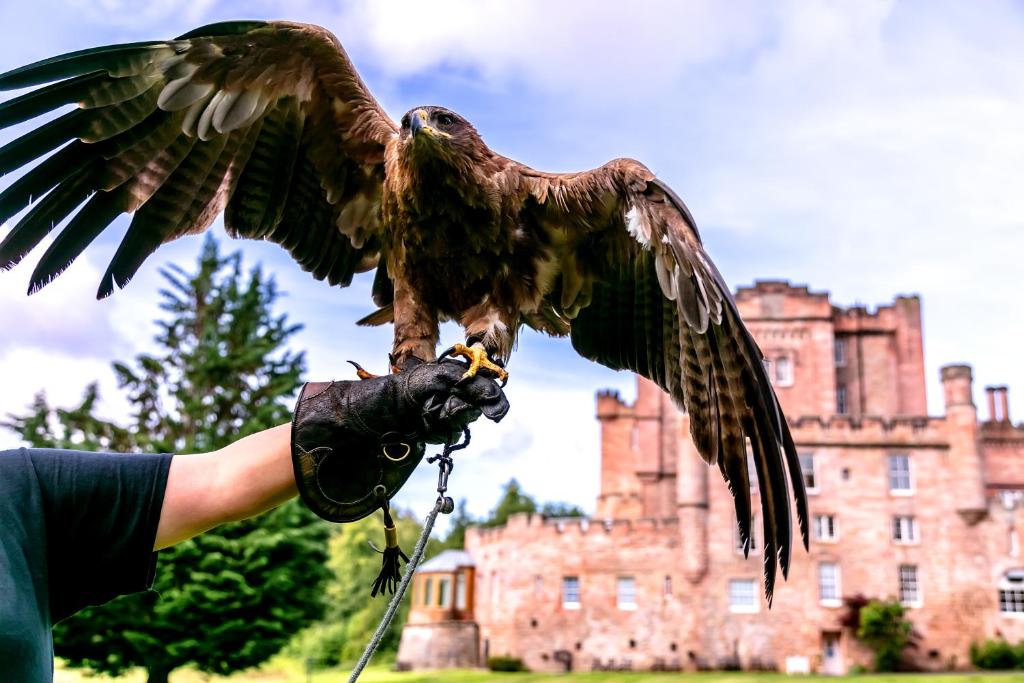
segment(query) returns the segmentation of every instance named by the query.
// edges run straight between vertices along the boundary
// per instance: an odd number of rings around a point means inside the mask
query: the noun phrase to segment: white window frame
[[[636,591],[636,582],[634,576],[619,576],[616,580],[616,603],[619,610],[632,611],[637,610]]]
[[[562,588],[561,592],[562,602],[563,609],[580,609],[581,605],[581,585],[580,578],[576,575],[562,576]],[[570,599],[574,594],[575,600]],[[569,587],[574,585],[574,589]]]
[[[829,543],[836,543],[839,539],[839,527],[837,515],[829,513],[822,513],[820,514],[814,514],[812,522],[814,540],[818,542]],[[827,526],[825,523],[826,519],[828,522]],[[827,534],[823,533],[827,530]]]
[[[918,545],[920,541],[919,528],[916,516],[912,515],[896,515],[892,516],[891,535],[892,543],[899,545]],[[899,532],[899,538],[897,538],[897,532]]]
[[[887,457],[886,469],[887,483],[890,494],[896,496],[910,496],[915,494],[915,483],[913,459],[909,453],[890,453]],[[904,488],[894,488],[894,473],[893,464],[897,462],[896,458],[905,458],[907,463],[906,474],[908,487]]]
[[[758,587],[758,581],[755,579],[730,579],[728,586],[728,596],[730,613],[744,613],[748,614],[760,612],[760,603]],[[738,594],[733,590],[740,585],[744,586],[742,598],[744,598],[743,603],[738,603],[735,599]],[[748,585],[751,602],[747,602],[747,589]]]
[[[829,607],[838,607],[842,606],[841,572],[839,564],[832,562],[823,562],[818,564],[818,579],[819,601],[822,606]],[[830,580],[834,595],[826,597],[825,587],[826,567],[831,571]]]
[[[922,606],[924,602],[920,566],[916,564],[911,564],[907,563],[898,565],[898,596],[901,605],[908,607],[917,608]],[[904,569],[913,569],[913,581],[915,590],[915,594],[912,599],[905,598],[904,588]]]
[[[754,555],[759,554],[760,548],[757,542],[757,514],[752,512],[750,526],[750,544],[749,555]],[[743,556],[743,548],[738,523],[735,529],[735,543],[734,547],[737,555]]]
[[[467,599],[468,595],[467,590],[468,585],[466,572],[460,570],[455,577],[455,609],[459,610],[463,610],[467,609]]]
[[[816,459],[815,453],[811,452],[797,453],[801,468],[801,474],[803,475],[806,492],[809,494],[817,494],[820,489],[820,483],[817,476]],[[814,486],[807,485],[807,470],[804,466],[804,458],[808,459],[811,465],[810,470],[810,475],[813,480]]]
[[[837,337],[834,341],[834,363],[836,367],[844,367],[847,365],[846,350],[846,339]]]
[[[749,486],[751,493],[759,493],[759,483],[757,470],[754,459],[753,449],[748,437],[745,441],[746,445],[746,458]]]
[[[1024,568],[1010,569],[1000,577],[997,594],[999,614],[1003,617],[1017,619],[1024,619]],[[1003,608],[1006,604],[1011,604],[1016,608],[1008,611]]]
[[[795,367],[795,363],[794,358],[790,355],[779,355],[774,360],[774,371],[772,376],[774,385],[781,387],[788,387],[794,385]]]
[[[432,577],[426,577],[424,580],[424,595],[422,603],[425,606],[433,606],[433,581]]]
[[[447,608],[451,607],[452,593],[452,582],[450,577],[441,577],[438,582],[438,606],[442,608]]]

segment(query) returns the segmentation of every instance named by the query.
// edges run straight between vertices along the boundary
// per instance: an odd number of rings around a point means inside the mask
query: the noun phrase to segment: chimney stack
[[[941,378],[943,386],[946,407],[969,406],[973,407],[972,388],[972,370],[970,365],[957,364],[941,367]]]
[[[1008,387],[1004,385],[986,387],[986,392],[988,396],[989,418],[989,422],[1010,422],[1010,416],[1008,402]]]

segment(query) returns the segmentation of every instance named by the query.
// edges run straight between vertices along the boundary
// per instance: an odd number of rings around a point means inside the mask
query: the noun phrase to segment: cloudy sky
[[[374,93],[393,117],[418,104],[443,103],[470,118],[493,148],[540,169],[562,171],[590,168],[618,155],[639,158],[676,189],[695,214],[710,252],[732,285],[779,277],[831,292],[836,303],[876,305],[908,292],[923,295],[930,410],[941,413],[937,368],[961,360],[975,366],[976,398],[986,383],[1009,383],[1013,396],[1024,396],[1022,253],[1024,238],[1024,10],[1019,2],[981,1],[714,2],[496,1],[400,2],[105,0],[1,0],[7,30],[0,46],[0,71],[55,54],[100,44],[169,37],[204,23],[234,18],[283,18],[322,24],[338,35]],[[0,414],[22,408],[40,388],[58,405],[74,401],[90,380],[101,380],[108,416],[122,413],[108,363],[150,346],[161,262],[193,263],[200,241],[192,237],[163,248],[127,289],[100,303],[91,295],[128,222],[120,221],[62,277],[31,300],[24,296],[31,265],[0,274]],[[502,424],[477,428],[474,448],[459,459],[452,488],[478,515],[493,505],[502,483],[514,475],[539,498],[569,500],[591,510],[598,485],[598,432],[593,416],[595,390],[610,386],[632,396],[632,379],[575,359],[568,344],[526,334],[512,363],[511,414]],[[262,261],[289,294],[281,307],[306,327],[295,343],[308,351],[311,378],[347,377],[349,357],[382,370],[391,330],[356,329],[351,322],[371,310],[365,280],[344,292],[312,281],[273,245],[238,243],[250,262]],[[433,473],[425,465],[401,496],[419,512],[430,505]],[[449,328],[444,341],[458,340],[459,330]],[[9,435],[0,435],[0,447],[16,444]]]

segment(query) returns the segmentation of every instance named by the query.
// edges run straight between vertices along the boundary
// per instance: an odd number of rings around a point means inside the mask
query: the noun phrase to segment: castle
[[[738,308],[765,355],[765,363],[791,424],[809,495],[811,529],[810,552],[795,550],[789,580],[778,584],[770,611],[763,596],[756,518],[754,552],[743,558],[731,497],[719,474],[701,460],[688,436],[688,418],[652,383],[638,379],[637,401],[629,405],[612,392],[597,395],[597,416],[601,423],[601,486],[593,518],[548,520],[538,515],[514,515],[503,528],[469,530],[464,552],[449,552],[422,566],[415,579],[410,616],[401,641],[398,663],[413,667],[474,666],[495,655],[518,656],[531,670],[685,670],[739,666],[797,672],[845,673],[854,665],[870,665],[870,654],[842,624],[844,597],[892,598],[904,603],[921,641],[907,654],[921,669],[942,670],[968,667],[970,643],[999,635],[1013,641],[1024,639],[1024,426],[1011,424],[1007,387],[987,387],[987,419],[980,419],[973,400],[971,367],[952,364],[941,369],[946,414],[927,416],[919,297],[902,297],[874,311],[831,305],[828,295],[778,281],[763,281],[737,291]]]

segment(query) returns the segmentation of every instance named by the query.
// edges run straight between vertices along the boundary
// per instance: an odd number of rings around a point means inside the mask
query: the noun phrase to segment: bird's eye
[[[454,124],[454,117],[448,114],[440,114],[437,118],[438,123],[443,126],[449,126]]]

